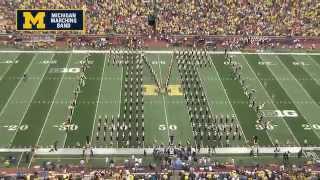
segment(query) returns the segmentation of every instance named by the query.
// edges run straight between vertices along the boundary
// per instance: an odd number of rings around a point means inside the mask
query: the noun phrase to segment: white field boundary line
[[[168,139],[170,142],[170,138],[169,125],[168,120],[166,107],[166,103],[164,95],[163,94],[161,95],[163,100],[163,105],[165,116],[165,120],[167,131]],[[162,73],[160,65],[160,60],[159,55],[157,55],[158,67],[159,67],[160,79],[159,78],[160,84],[162,84]]]
[[[61,147],[65,147],[66,142],[68,135],[68,134],[66,131],[63,143],[63,146]],[[85,56],[83,56],[81,60],[80,59],[79,63],[80,61],[85,59]],[[73,117],[74,112],[71,117],[71,122]],[[81,94],[81,90],[80,88],[80,92]],[[86,58],[88,56],[87,54]],[[72,52],[72,54],[73,54],[73,53]],[[77,87],[77,84],[76,85]],[[78,104],[78,101],[77,102]]]
[[[208,100],[209,99],[206,92],[208,92],[205,85],[202,80],[201,75],[198,69],[198,67],[195,67],[195,68],[197,72],[201,83],[203,88],[205,91],[203,92],[205,95],[206,99]],[[215,114],[211,107],[211,103],[208,101],[207,100],[208,103],[209,108],[211,113],[209,114]],[[223,143],[224,142],[220,141],[221,146],[223,146]],[[246,142],[246,139],[244,135],[245,140]],[[233,112],[234,114],[236,113],[234,112]]]
[[[96,123],[97,113],[99,107],[99,103],[97,103],[101,100],[100,99],[102,84],[103,76],[105,71],[106,57],[108,55],[104,54],[104,62],[103,67],[102,74],[100,82],[98,97],[96,106],[96,110],[95,112],[93,125],[92,130],[90,142],[91,145],[93,137],[96,124],[94,123]]]
[[[48,70],[48,69],[50,65],[48,64],[45,71],[44,72],[42,76],[42,79],[39,81],[37,86],[32,96],[26,109],[19,123],[19,126],[18,127],[20,127],[22,122],[30,107],[32,103],[31,103],[39,88],[43,78]],[[17,133],[18,133],[19,129],[20,128],[17,128],[17,129],[12,137],[10,141],[10,147],[12,143],[15,138]],[[51,60],[53,59],[54,55],[54,53],[50,59]]]
[[[93,148],[93,154],[96,155],[143,155],[145,149],[148,154],[152,154],[154,148]],[[46,155],[83,155],[83,148],[61,148],[57,150],[59,151],[49,152],[51,148],[37,148],[34,154],[39,156]],[[223,148],[215,148],[215,154],[239,154],[248,155],[252,148],[250,147],[225,147]],[[296,154],[302,149],[305,151],[320,151],[320,146],[314,147],[304,147],[296,146],[292,147],[288,146],[281,146],[277,148],[280,149],[280,154],[288,151],[292,154]],[[273,155],[274,153],[275,147],[259,147],[259,154],[268,154]],[[3,148],[5,149],[0,149],[0,152],[30,152],[32,148],[9,149]],[[200,154],[208,154],[208,148],[201,148]],[[159,148],[160,151],[164,149]]]
[[[75,54],[80,53],[78,54],[100,53],[104,53],[104,54],[109,52],[111,51],[103,50],[76,50],[56,51],[48,50],[38,51],[34,51],[10,50],[1,50],[0,53],[57,53],[55,54],[62,53],[71,53]],[[286,52],[248,52],[234,51],[230,51],[229,54],[237,55],[238,54],[250,54],[269,55],[320,55],[320,53],[312,53]],[[146,54],[173,54],[174,52],[175,51],[162,50],[164,51],[158,50],[148,50],[146,51],[142,51]],[[224,51],[207,51],[208,54],[224,54]],[[120,50],[122,51],[114,52],[115,53],[123,53],[124,51]],[[140,53],[141,53],[141,51],[137,52]]]
[[[6,103],[3,107],[0,112],[0,117],[3,115],[4,111],[4,109],[6,109],[9,103],[13,97],[13,96],[15,93],[17,89],[20,85],[23,80],[22,76],[20,79],[20,80],[12,92],[8,99]],[[31,66],[31,63],[32,65],[35,58],[37,55],[34,55],[31,61],[25,70],[24,73],[28,71]]]
[[[36,145],[37,146],[39,142],[42,135],[43,131],[45,127],[51,112],[52,108],[54,104],[55,103],[51,103],[50,108],[48,112],[43,126],[42,127],[40,134],[37,140]],[[54,102],[59,91],[60,91],[60,87],[62,83],[63,79],[63,77],[64,77],[66,73],[63,73],[62,77],[61,78],[57,89],[54,96],[53,101]],[[68,58],[67,64],[66,66],[67,68],[70,64],[70,61],[72,54],[70,54]]]
[[[231,102],[229,98],[225,88],[224,87],[224,86],[220,77],[220,75],[215,66],[213,62],[212,63],[213,68],[214,66],[215,73],[219,79],[219,84],[221,89],[222,87],[222,91],[223,90],[225,95],[232,110],[236,117],[236,120],[239,126],[244,138],[246,144],[248,141],[240,123],[240,121],[238,117],[236,112],[235,111]],[[211,61],[213,61],[215,60],[210,57],[212,56],[209,56]],[[272,144],[274,143],[271,140]]]
[[[250,64],[248,63],[246,58],[243,56],[241,56],[243,60],[247,65],[252,73],[253,73],[260,85],[262,89],[263,89],[267,96],[270,101],[272,106],[277,108],[277,107],[272,100],[272,99],[265,88],[264,87],[260,80],[257,76],[255,71],[251,68]],[[294,134],[291,129],[287,123],[284,118],[281,117],[282,121],[284,121],[284,123],[291,134],[298,145],[300,146],[300,144],[298,140],[296,138]],[[268,134],[268,131],[267,132]]]
[[[318,109],[319,107],[318,105],[310,95],[304,88],[291,72],[286,65],[283,64],[281,60],[277,55],[276,57],[275,57],[282,67],[284,67],[290,76],[294,79],[295,79],[295,80],[298,85],[302,90],[305,94],[307,96],[311,99],[312,102],[313,100],[315,107],[316,105]],[[312,130],[318,137],[320,140],[320,135],[315,131],[317,130]],[[279,83],[282,87],[290,99],[291,99],[289,95],[285,90],[285,88]],[[268,67],[269,69],[275,77],[276,79],[276,77],[272,70]],[[311,122],[307,119],[309,118],[305,118],[308,123],[309,121],[309,123]],[[298,108],[300,112],[301,110],[294,104],[294,106],[296,106],[297,110]],[[302,112],[301,115],[305,117]]]

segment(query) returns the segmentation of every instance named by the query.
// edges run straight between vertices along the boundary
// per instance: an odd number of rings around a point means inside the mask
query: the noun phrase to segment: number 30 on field
[[[163,124],[159,125],[159,130],[161,131],[165,131],[167,128],[167,126]],[[171,125],[169,125],[168,128],[170,130],[174,130],[172,131],[177,130],[177,126],[173,124]]]
[[[80,68],[51,68],[50,71],[50,73],[78,73],[80,72]]]

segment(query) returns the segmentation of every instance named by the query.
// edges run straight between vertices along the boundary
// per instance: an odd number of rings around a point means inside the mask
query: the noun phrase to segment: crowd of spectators
[[[51,162],[46,162],[41,166],[37,167],[31,171],[27,172],[18,171],[16,170],[9,173],[2,171],[0,175],[0,178],[13,179],[33,179],[37,178],[58,179],[114,179],[119,180],[126,179],[130,180],[137,179],[148,179],[152,180],[163,179],[178,179],[185,180],[189,179],[193,180],[200,179],[206,179],[210,180],[217,179],[239,179],[243,180],[248,179],[306,179],[315,180],[320,178],[320,172],[313,167],[307,166],[303,166],[299,167],[294,165],[290,167],[279,166],[275,167],[238,167],[233,165],[219,164],[214,164],[213,160],[212,162],[202,163],[195,166],[186,166],[182,169],[177,170],[172,168],[164,169],[151,169],[147,166],[137,166],[131,167],[126,165],[125,163],[119,166],[108,167],[95,169],[89,169],[79,165],[61,165]]]
[[[201,34],[206,35],[232,35],[279,36],[320,36],[320,30],[319,26],[320,16],[320,2],[313,0],[290,1],[288,0],[267,0],[263,1],[257,0],[201,0],[197,1],[191,0],[158,0],[154,1],[148,0],[44,0],[46,1],[38,0],[2,0],[0,3],[0,32],[12,32],[15,28],[15,9],[28,9],[32,8],[41,9],[84,9],[86,12],[86,33],[100,35],[109,33],[150,35],[154,33],[154,28],[148,25],[148,16],[154,14],[156,17],[156,32],[160,34],[197,35]]]
[[[214,155],[215,149],[213,149],[206,155],[202,155],[197,153],[200,149],[193,147],[179,147],[169,146],[164,148],[157,145],[152,154],[153,158],[145,152],[143,155],[135,156],[136,155],[118,157],[108,156],[104,158],[100,156],[96,158],[93,153],[88,156],[83,156],[83,159],[79,158],[79,163],[68,164],[60,161],[43,160],[41,164],[33,165],[31,169],[15,169],[10,170],[10,167],[14,167],[17,165],[17,160],[14,156],[10,155],[4,163],[8,162],[8,169],[0,169],[0,179],[3,177],[14,177],[31,179],[39,177],[45,179],[47,178],[52,179],[56,178],[59,179],[115,179],[119,180],[126,179],[149,179],[153,180],[162,179],[179,179],[184,180],[189,179],[193,180],[204,179],[239,179],[243,180],[248,179],[306,179],[315,180],[320,178],[320,163],[314,159],[301,159],[301,161],[297,161],[296,154],[288,154],[287,158],[291,158],[290,162],[283,160],[281,164],[281,157],[275,156],[274,162],[279,162],[275,164],[269,164],[265,162],[261,162],[245,166],[237,163],[241,161],[235,157],[235,159],[229,158],[222,160],[218,160],[219,157]],[[98,159],[102,159],[96,162],[97,166],[92,164]],[[21,163],[28,163],[29,159]],[[282,157],[285,158],[285,152]],[[9,161],[13,166],[10,166]]]
[[[188,0],[158,0],[159,13],[158,18],[157,31],[166,34],[179,34],[188,35],[193,34],[216,35],[242,35],[244,34],[262,36],[262,35],[273,36],[284,36],[288,35],[303,36],[319,36],[320,32],[319,24],[320,14],[319,15],[320,2],[311,0],[294,1],[282,0],[267,0],[263,1],[255,0],[202,0],[198,1]]]

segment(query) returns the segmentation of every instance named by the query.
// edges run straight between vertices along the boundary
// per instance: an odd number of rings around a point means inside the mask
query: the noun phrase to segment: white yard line
[[[203,82],[200,74],[197,67],[196,68],[197,72],[199,76],[200,81],[205,91],[204,92],[205,96],[207,100],[209,99],[206,93],[207,91],[205,86]],[[214,112],[211,108],[210,102],[208,100],[208,105],[211,112],[214,114]],[[224,142],[220,141],[221,146],[223,147],[223,143]],[[246,139],[244,135],[245,140],[246,142]],[[232,106],[231,103],[230,106]],[[236,114],[235,111],[234,114]]]
[[[292,73],[288,68],[287,66],[283,64],[283,62],[278,58],[280,57],[276,56],[276,60],[277,58],[278,60],[281,65],[282,66],[286,69],[289,74],[298,85],[311,100],[313,102],[314,102],[315,105],[317,105],[317,104],[311,96],[305,89],[301,84]]]
[[[283,66],[287,71],[291,77],[295,80],[298,85],[306,95],[307,96],[312,100],[310,101],[313,101],[315,106],[319,107],[318,105],[310,95],[304,88],[291,72],[287,67],[287,66],[282,63],[281,58],[280,60],[278,56],[276,56],[276,58],[281,66]],[[319,139],[320,137],[320,136],[315,130],[311,130],[318,136]],[[271,69],[267,66],[268,68],[274,76],[276,78],[277,78]],[[304,119],[309,123],[311,122],[307,120],[309,119],[307,118]],[[286,93],[290,99],[291,100],[290,96]],[[282,87],[284,91],[286,90],[284,89],[286,88]],[[305,117],[302,113],[300,114]],[[279,83],[280,85],[282,84],[280,83]],[[297,107],[296,107],[297,109],[299,108]]]
[[[30,107],[32,103],[32,101],[38,90],[42,81],[42,80],[46,73],[50,65],[48,65],[46,69],[46,71],[44,71],[42,78],[38,83],[38,84],[32,96],[26,109],[21,119],[20,120],[18,127],[20,127],[22,122]],[[17,129],[14,134],[15,135],[11,137],[13,138],[10,140],[10,145],[11,145],[18,131],[18,129]],[[52,60],[54,56],[54,54],[53,54],[50,60]]]
[[[4,78],[7,73],[11,68],[14,64],[13,63],[9,65],[8,66],[5,71],[4,71],[0,77],[0,81]]]
[[[31,51],[13,50],[1,50],[0,53],[57,53],[71,53],[75,54],[77,53],[81,54],[104,53],[108,53],[111,51],[107,50],[75,50],[55,51],[50,50],[36,51]],[[300,52],[302,53],[296,52],[248,52],[234,51],[230,51],[229,54],[235,54],[233,55],[242,54],[251,54],[270,55],[320,55],[320,53],[306,53]],[[175,51],[165,50],[148,50],[143,52],[146,54],[171,54]],[[224,54],[224,51],[207,51],[208,54]],[[116,52],[117,53],[123,53],[124,51],[120,50],[122,51]]]
[[[99,105],[101,90],[103,77],[105,70],[106,54],[105,55],[103,69],[101,78],[100,83],[99,91],[98,96],[96,107],[96,111],[95,112],[93,125],[92,130],[90,142],[91,145],[95,128],[95,125],[97,114],[98,109]]]
[[[0,80],[1,81],[6,74],[15,63],[10,63],[12,64],[9,64],[5,71],[1,73]],[[14,60],[12,61],[16,61],[19,56],[20,55],[14,55],[13,58]],[[7,56],[6,58],[8,58]]]
[[[42,135],[43,131],[45,127],[51,112],[52,108],[54,104],[55,103],[51,103],[51,105],[46,117],[44,124],[42,127],[40,134],[37,140],[36,145],[37,146],[39,142]],[[54,102],[58,93],[63,80],[63,76],[64,77],[66,73],[63,73],[62,77],[61,78],[57,89],[56,90],[53,100]],[[70,54],[68,58],[67,64],[66,67],[70,66],[69,65],[72,54]]]
[[[317,60],[313,58],[308,55],[307,54],[307,58],[311,61],[312,61],[315,66],[317,66],[320,70],[320,64],[316,62]],[[293,55],[293,57],[297,62],[297,60]]]
[[[68,134],[66,131],[65,136],[63,143],[63,147],[65,147],[65,145],[67,138]],[[86,59],[84,57],[86,56],[83,56],[82,59],[82,60]],[[73,115],[72,113],[71,120],[72,120]],[[81,61],[80,59],[79,63]],[[73,52],[72,54],[74,54]],[[80,91],[81,93],[81,90]],[[78,104],[78,101],[77,102]]]
[[[167,132],[168,137],[169,141],[170,139],[169,125],[168,120],[166,108],[166,103],[164,95],[162,93],[163,105],[165,116],[165,120]],[[160,77],[159,81],[160,79],[160,84],[162,84],[162,75],[161,71],[160,62],[159,55],[157,55],[158,66],[159,68]]]
[[[23,117],[22,117],[18,126],[19,127],[20,127],[22,122],[30,107],[32,101],[39,88],[43,78],[45,75],[47,71],[50,66],[49,64],[48,66],[42,77],[42,79],[40,80],[36,89],[34,92],[35,92],[32,97],[30,102],[24,113]],[[11,140],[10,139],[10,144],[12,143],[18,131],[17,129],[15,133],[15,134]],[[34,155],[33,154],[28,165],[28,168],[30,168],[32,160]],[[54,55],[53,53],[53,57],[52,55],[51,60],[53,59]]]
[[[316,81],[319,86],[320,84],[320,79],[317,78],[312,75],[312,73],[308,71],[307,67],[303,67],[303,68],[306,72],[307,73],[308,73],[311,78],[312,76],[312,80]],[[310,59],[308,60],[313,62],[311,63],[318,68],[316,69],[319,69],[320,71],[320,65],[316,62],[317,60],[309,56],[306,56],[307,59]],[[296,61],[300,62],[304,62],[303,60],[296,58],[298,57],[293,56],[293,57],[295,60]]]
[[[15,93],[17,89],[20,85],[23,80],[22,76],[21,78],[20,76],[20,80],[12,92],[7,101],[6,104],[5,104],[0,112],[0,117],[3,115],[4,111],[13,97],[13,96]],[[34,55],[30,63],[24,72],[27,72],[31,66],[33,62],[37,55]]]
[[[245,142],[248,142],[245,134],[244,133],[244,132],[240,123],[237,115],[229,98],[225,88],[224,87],[224,86],[220,77],[220,75],[217,70],[213,62],[212,65],[213,66],[220,83],[219,84],[221,89],[223,90],[226,97],[235,116],[236,116],[236,120],[239,126],[240,130],[242,133],[244,137]],[[212,56],[209,56],[211,61],[215,61],[210,57]]]
[[[18,161],[17,166],[17,170],[19,167],[21,162],[24,152],[22,152]]]
[[[255,72],[251,67],[247,61],[247,59],[246,58],[242,56],[243,59],[248,66],[250,70],[250,72],[251,70],[257,80],[261,86],[261,87],[264,91],[271,103],[274,107],[277,107],[272,100],[272,99],[265,88],[264,87],[260,80],[257,76]],[[285,124],[287,128],[290,132],[293,137],[298,145],[300,146],[300,144],[298,140],[296,138],[294,134],[289,126],[286,121],[282,118],[280,118],[284,121],[284,125]],[[268,131],[267,132],[268,134]]]
[[[120,88],[120,94],[119,105],[118,112],[118,116],[120,116],[121,110],[122,95],[122,91],[123,77],[123,68],[125,67],[121,66],[120,65],[121,69],[121,78],[120,83],[121,81]],[[117,147],[119,147],[118,140],[117,142]],[[116,121],[115,125],[117,123]],[[113,132],[112,135],[113,137]]]

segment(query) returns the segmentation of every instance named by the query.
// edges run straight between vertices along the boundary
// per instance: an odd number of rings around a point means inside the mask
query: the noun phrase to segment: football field
[[[129,69],[121,64],[112,64],[113,55],[106,51],[0,51],[0,148],[18,148],[35,146],[48,147],[57,142],[58,147],[70,147],[83,146],[88,135],[91,146],[109,148],[140,147],[151,147],[155,144],[168,144],[171,135],[176,144],[185,144],[189,142],[193,144],[199,144],[203,147],[214,146],[224,147],[228,144],[234,147],[247,146],[254,136],[258,136],[258,145],[263,146],[271,146],[277,143],[284,146],[305,146],[309,145],[320,146],[320,53],[254,53],[236,52],[232,53],[233,61],[241,65],[241,78],[245,80],[246,88],[255,90],[255,103],[263,106],[261,111],[270,123],[266,126],[257,123],[257,114],[254,109],[249,107],[250,102],[244,92],[240,82],[232,77],[230,65],[225,60],[224,52],[209,52],[207,60],[212,65],[204,67],[196,66],[196,75],[200,80],[203,94],[207,97],[208,112],[218,119],[214,124],[230,134],[228,139],[224,135],[219,139],[210,139],[206,127],[213,126],[213,122],[203,122],[195,123],[190,120],[189,105],[185,98],[187,92],[183,91],[182,84],[183,71],[179,71],[178,61],[171,51],[145,51],[146,62],[142,62],[142,72],[143,104],[139,104],[144,111],[134,123],[116,118],[124,114],[128,95],[125,86],[130,86],[125,79],[128,71],[139,73],[139,69]],[[77,98],[77,103],[71,118],[71,124],[64,124],[69,115],[69,107],[74,97],[74,91],[77,86],[81,67],[81,62],[88,56],[89,66],[86,72],[86,82]],[[116,138],[117,134],[112,129],[115,124],[120,124],[118,131],[126,136],[130,133],[133,138],[128,144]],[[157,81],[162,86],[168,81],[169,93],[155,91]],[[105,125],[100,124],[99,118],[104,120],[105,116],[109,118]],[[226,117],[234,119],[233,123],[224,121]],[[116,57],[122,59],[122,50]],[[234,130],[237,125],[239,128],[233,137]],[[200,140],[197,131],[203,135]],[[128,129],[129,124],[133,124],[133,128]],[[110,121],[110,117],[115,117],[114,121]],[[139,118],[143,115],[144,121]]]

